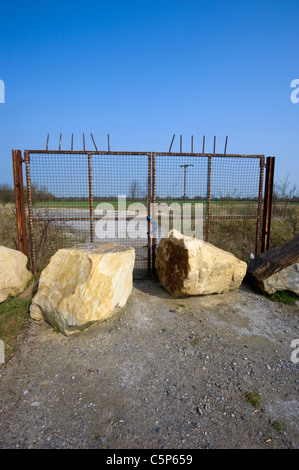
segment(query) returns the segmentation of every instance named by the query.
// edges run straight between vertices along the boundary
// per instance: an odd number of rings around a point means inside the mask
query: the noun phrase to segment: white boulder
[[[51,259],[49,265],[42,271],[37,292],[32,301],[30,308],[30,317],[36,320],[44,319],[64,334],[69,335],[80,331],[95,322],[106,319],[125,305],[131,293],[133,284],[132,277],[135,258],[135,250],[131,247],[107,243],[82,244],[71,248],[58,250]]]
[[[22,252],[2,246],[0,246],[0,302],[5,301],[9,295],[15,295],[23,291],[32,277],[32,273],[26,267],[28,260],[26,256]]]
[[[176,230],[171,230],[167,238],[162,238],[158,247],[156,259],[157,273],[162,286],[173,296],[206,295],[204,294],[222,293],[237,289],[245,276],[247,268],[247,264],[237,258],[232,254],[216,247],[211,244],[195,238],[185,236]]]

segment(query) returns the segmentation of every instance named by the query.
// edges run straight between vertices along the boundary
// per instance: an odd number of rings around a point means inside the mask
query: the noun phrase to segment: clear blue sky
[[[0,77],[5,83],[5,103],[0,105],[0,183],[12,183],[11,149],[45,149],[47,133],[50,133],[50,149],[58,148],[59,134],[62,133],[62,148],[70,148],[71,133],[75,133],[75,147],[81,149],[81,135],[92,132],[100,149],[107,148],[106,134],[110,134],[111,150],[167,151],[173,134],[183,134],[183,149],[189,151],[190,136],[194,134],[194,151],[201,151],[202,136],[206,135],[206,150],[213,151],[213,135],[217,136],[216,151],[223,152],[225,136],[229,136],[228,153],[255,153],[276,156],[276,177],[283,178],[288,174],[291,182],[299,185],[299,105],[291,102],[291,81],[299,77],[299,1],[271,0],[233,1],[193,0],[83,1],[54,1],[48,2],[2,2],[0,12]],[[173,151],[179,151],[179,138],[174,143]],[[89,140],[86,146],[93,148]]]

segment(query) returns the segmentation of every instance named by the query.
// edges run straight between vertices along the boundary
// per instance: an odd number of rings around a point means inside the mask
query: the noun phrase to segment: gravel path
[[[299,338],[298,305],[284,305],[270,302],[267,298],[257,295],[244,284],[238,291],[221,295],[172,299],[157,282],[135,282],[133,292],[125,311],[72,337],[65,337],[43,321],[39,324],[30,321],[29,332],[20,338],[18,350],[14,357],[0,368],[0,448],[90,448],[123,449],[279,448],[299,448],[299,406],[298,402],[299,364],[291,361],[291,341]],[[243,397],[248,391],[257,392],[261,398],[260,405],[255,408]]]

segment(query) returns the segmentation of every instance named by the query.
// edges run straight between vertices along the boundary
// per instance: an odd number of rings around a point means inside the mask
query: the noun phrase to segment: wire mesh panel
[[[112,242],[134,247],[136,256],[134,277],[147,277],[154,265],[156,248],[161,237],[167,236],[170,229],[175,228],[187,235],[203,239],[232,253],[246,261],[251,253],[259,254],[264,161],[264,156],[185,153],[170,153],[83,151],[48,151],[25,151],[30,242],[30,257],[33,271],[42,269],[57,249],[85,242]]]
[[[247,260],[251,253],[259,254],[260,227],[264,160],[264,156],[243,155],[162,153],[153,153],[153,174],[154,178],[153,189],[153,199],[159,205],[164,202],[170,205],[176,202],[177,206],[176,216],[170,216],[169,229],[176,228],[186,235],[197,236],[201,233],[203,239],[221,248],[233,253],[241,259]],[[167,228],[162,229],[161,218],[162,211],[158,212],[159,229],[153,243],[155,251],[161,237],[167,235]],[[198,222],[201,222],[202,231],[200,232]],[[198,210],[199,205],[203,206]]]
[[[84,154],[71,154],[41,153],[27,153],[25,157],[26,167],[29,214],[30,246],[31,260],[33,271],[42,269],[48,262],[51,256],[60,248],[72,246],[89,240],[89,221],[88,202],[89,198],[88,183],[88,156]]]
[[[202,232],[205,228],[206,214],[206,204],[208,189],[208,183],[209,161],[207,157],[199,156],[195,154],[167,154],[157,153],[153,155],[153,174],[154,178],[153,191],[153,199],[157,206],[157,214],[159,225],[155,241],[156,246],[162,236],[167,236],[168,230],[174,228],[188,235],[202,236]],[[194,223],[198,223],[197,227]]]
[[[148,211],[150,191],[150,153],[136,153],[76,152],[58,151],[27,151],[25,155],[27,182],[31,260],[33,271],[44,267],[57,249],[87,242],[113,242],[135,247],[136,252],[135,277],[146,277],[149,273],[149,268]]]
[[[251,253],[255,253],[257,248],[257,237],[259,241],[261,196],[260,191],[260,178],[262,167],[260,157],[242,157],[216,156],[211,158],[210,214],[209,231],[209,241],[217,246],[233,253],[239,258],[247,261]]]
[[[119,244],[132,246],[135,250],[135,263],[134,274],[135,278],[146,277],[149,269],[149,250],[148,207],[151,195],[150,180],[150,154],[116,154],[111,153],[107,154],[92,154],[92,181],[94,212],[94,241],[111,241]]]

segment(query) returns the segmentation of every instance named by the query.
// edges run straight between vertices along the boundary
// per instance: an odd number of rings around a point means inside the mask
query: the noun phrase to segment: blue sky
[[[194,134],[194,151],[201,151],[202,136],[206,135],[206,151],[212,151],[214,134],[217,138],[216,151],[223,152],[225,135],[229,135],[227,153],[254,153],[276,156],[276,179],[288,176],[292,184],[299,184],[299,105],[291,102],[291,81],[299,77],[299,2],[270,0],[234,1],[166,0],[58,2],[54,0],[50,2],[2,2],[0,13],[0,77],[5,83],[5,103],[0,105],[0,183],[12,183],[11,149],[45,149],[47,133],[50,133],[49,149],[58,149],[59,133],[62,133],[62,148],[69,148],[72,132],[76,149],[82,149],[82,133],[94,135],[99,149],[107,148],[107,134],[110,133],[111,150],[167,151],[173,134],[183,135],[183,150],[190,151],[190,137]],[[179,151],[179,137],[174,142],[173,151]],[[86,146],[93,148],[90,138]]]

